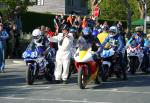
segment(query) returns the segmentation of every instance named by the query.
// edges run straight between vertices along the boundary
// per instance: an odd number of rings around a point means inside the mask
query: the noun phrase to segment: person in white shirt
[[[72,33],[69,33],[69,29],[68,25],[64,24],[62,28],[62,33],[59,33],[57,36],[49,37],[49,41],[52,42],[58,42],[58,50],[56,54],[56,66],[54,74],[55,75],[55,79],[57,83],[61,83],[60,82],[62,78],[64,84],[67,84],[67,79],[69,72],[69,68],[71,56],[71,49],[73,45],[73,40],[74,38]]]

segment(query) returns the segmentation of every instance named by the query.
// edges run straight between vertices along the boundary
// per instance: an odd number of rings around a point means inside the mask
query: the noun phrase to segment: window
[[[38,7],[39,6],[44,5],[44,0],[36,0],[37,2]]]
[[[81,7],[86,7],[86,0],[81,0]]]
[[[73,6],[74,4],[74,0],[67,0],[67,6]]]

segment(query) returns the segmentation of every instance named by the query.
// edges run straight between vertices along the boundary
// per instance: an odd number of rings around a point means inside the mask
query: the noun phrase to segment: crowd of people
[[[14,16],[10,14],[12,16],[8,17],[8,19],[4,21],[2,13],[0,12],[0,38],[1,38],[0,41],[0,58],[1,56],[0,60],[1,58],[0,63],[0,72],[4,72],[5,64],[5,58],[11,59],[20,57],[21,55],[20,50],[19,46],[20,48],[20,34],[22,27],[19,25],[21,25],[20,22],[20,18],[19,20],[20,16],[18,14],[14,15]]]
[[[148,56],[150,43],[149,39],[149,35],[148,38],[143,32],[143,27],[139,27],[141,26],[135,28],[135,32],[129,36],[124,30],[122,23],[120,21],[117,23],[110,26],[106,21],[102,24],[101,24],[93,17],[92,16],[88,18],[86,16],[82,18],[79,16],[68,16],[69,17],[65,18],[62,16],[56,16],[54,19],[54,26],[56,31],[52,32],[50,28],[44,26],[38,27],[34,30],[32,34],[33,38],[31,44],[34,44],[34,46],[45,46],[45,50],[47,50],[46,48],[50,47],[56,50],[56,63],[54,71],[55,82],[59,83],[63,80],[63,83],[67,83],[71,58],[73,58],[73,54],[78,46],[83,45],[83,48],[87,48],[87,50],[90,46],[94,52],[95,52],[96,56],[100,56],[100,54],[104,48],[108,46],[108,42],[112,46],[115,51],[115,52],[119,54],[120,62],[120,64],[123,70],[124,80],[128,79],[127,78],[126,71],[127,73],[127,60],[124,51],[128,46],[134,44],[135,46],[140,45],[141,47],[145,47],[144,50],[144,54],[143,65],[149,60]],[[51,43],[48,46],[46,42],[47,41]]]
[[[68,79],[70,62],[71,62],[71,58],[73,58],[73,54],[78,46],[83,45],[83,48],[87,48],[91,47],[93,51],[94,51],[96,56],[100,56],[100,54],[103,50],[104,47],[105,49],[108,45],[111,45],[115,52],[119,54],[120,62],[120,64],[123,69],[124,80],[128,79],[127,78],[126,71],[127,73],[127,60],[125,54],[123,50],[124,50],[130,45],[140,46],[144,48],[144,54],[143,65],[149,63],[149,57],[148,52],[149,54],[150,40],[150,36],[143,33],[143,27],[139,27],[141,26],[135,28],[135,32],[129,35],[124,31],[123,25],[120,21],[115,24],[115,22],[113,25],[109,25],[106,20],[102,25],[96,18],[92,16],[88,17],[72,16],[71,15],[67,17],[55,15],[54,22],[55,32],[53,32],[50,28],[43,25],[34,29],[32,33],[32,40],[29,46],[27,46],[31,49],[32,49],[37,46],[42,46],[45,48],[45,52],[49,47],[52,48],[56,51],[56,63],[54,71],[54,78],[57,83],[59,83],[63,80],[63,83],[67,83]],[[0,41],[1,45],[3,45],[3,41],[7,39],[9,44],[10,48],[9,55],[10,57],[14,55],[15,53],[12,48],[17,44],[18,47],[18,44],[17,39],[19,35],[16,28],[16,25],[10,23],[9,26],[11,29],[0,29],[1,38]],[[0,26],[1,28],[3,27],[2,22]],[[2,71],[4,67],[2,65],[1,69]],[[17,43],[11,43],[15,41]],[[2,52],[4,48],[0,50]],[[2,54],[1,52],[0,57]],[[6,38],[8,38],[9,35],[9,39]],[[13,39],[16,38],[15,40]]]

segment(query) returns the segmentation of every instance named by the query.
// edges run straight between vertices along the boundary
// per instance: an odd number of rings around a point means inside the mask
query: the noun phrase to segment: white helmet
[[[32,33],[32,36],[40,36],[41,34],[41,33],[40,29],[34,29]]]
[[[32,33],[33,38],[37,43],[41,38],[41,33],[40,29],[34,29]]]
[[[116,34],[118,33],[118,30],[116,26],[112,26],[109,28],[109,32],[112,32]]]

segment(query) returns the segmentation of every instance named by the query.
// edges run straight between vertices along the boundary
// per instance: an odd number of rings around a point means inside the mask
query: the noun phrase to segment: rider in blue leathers
[[[111,26],[109,29],[109,34],[107,38],[106,36],[106,38],[102,44],[100,46],[97,52],[98,54],[102,54],[101,53],[106,44],[109,43],[109,44],[119,56],[120,60],[120,64],[122,68],[123,72],[123,77],[124,75],[123,79],[126,80],[127,79],[126,72],[126,68],[125,61],[123,57],[122,50],[124,48],[124,44],[122,38],[123,37],[119,34],[118,33],[117,27],[115,26]]]
[[[42,54],[40,55],[45,55],[46,60],[47,60],[49,65],[48,65],[51,69],[50,73],[53,75],[54,74],[54,70],[55,66],[53,59],[52,58],[54,54],[55,56],[55,54],[50,48],[49,43],[50,43],[48,39],[48,38],[43,35],[42,34],[41,30],[39,29],[34,29],[32,33],[32,39],[30,43],[27,48],[27,50],[34,50],[39,47],[43,49],[44,50]],[[50,52],[51,53],[51,57],[48,55],[46,55]]]
[[[142,28],[140,27],[136,27],[135,29],[136,33],[133,34],[128,41],[126,45],[127,46],[131,45],[136,47],[136,46],[140,45],[138,46],[144,47],[144,40],[143,36],[144,38],[144,33],[142,32]]]
[[[139,26],[135,28],[135,31],[136,33],[132,35],[128,42],[127,41],[127,45],[125,46],[133,45],[131,46],[137,47],[138,46],[144,49],[144,53],[143,51],[144,55],[143,60],[141,67],[142,71],[147,72],[147,69],[149,65],[148,66],[149,62],[148,51],[147,43],[147,39],[145,38],[144,40],[145,33],[144,35],[142,27]]]

